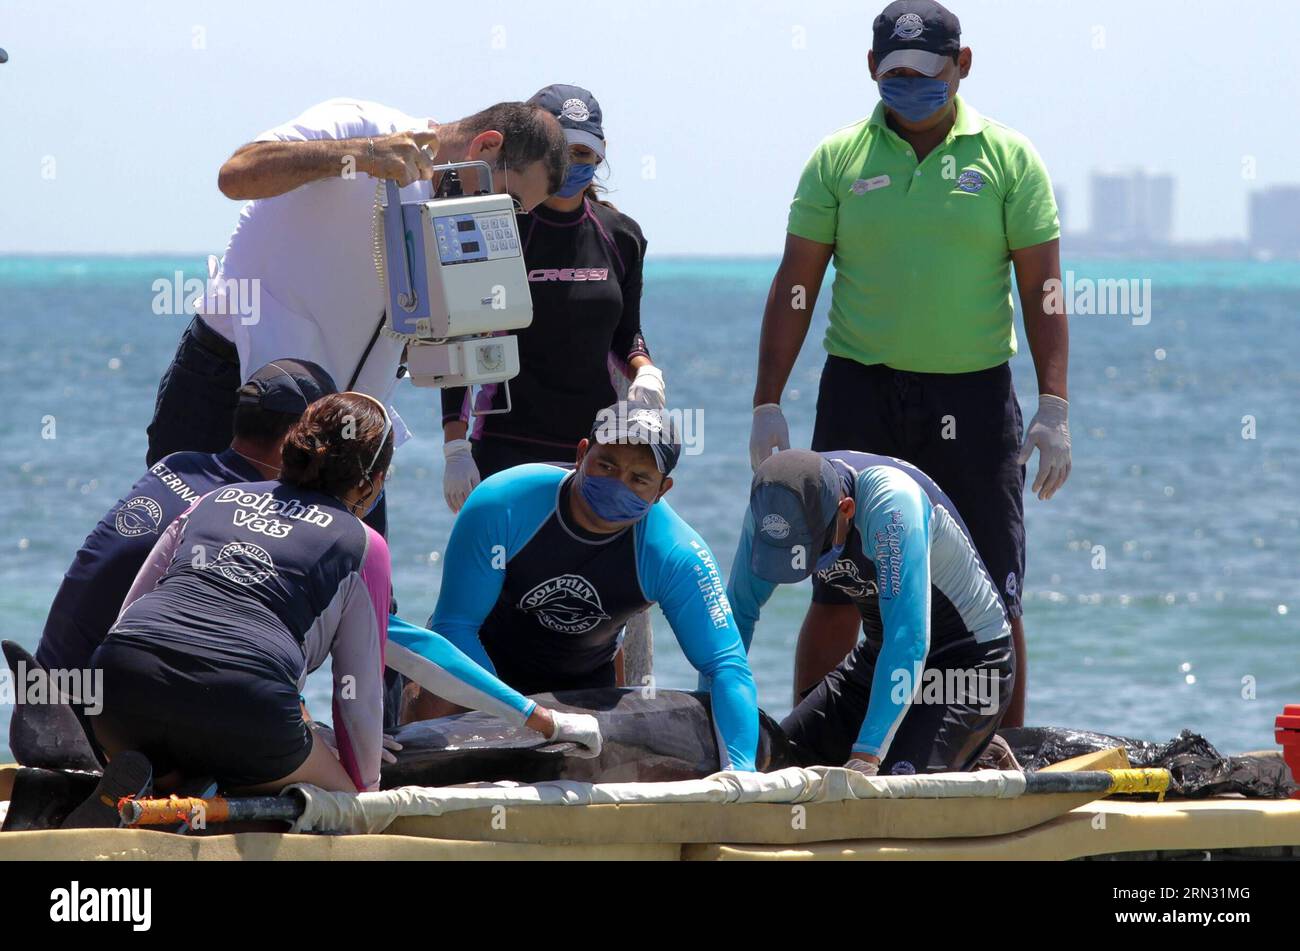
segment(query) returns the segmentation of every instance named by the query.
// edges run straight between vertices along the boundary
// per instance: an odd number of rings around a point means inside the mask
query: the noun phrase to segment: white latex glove
[[[750,442],[751,467],[755,469],[772,454],[773,450],[782,451],[790,448],[790,440],[787,422],[779,405],[774,403],[760,405],[754,409]]]
[[[1038,410],[1030,422],[1018,458],[1018,463],[1022,465],[1027,463],[1035,446],[1039,448],[1039,467],[1031,489],[1041,500],[1049,500],[1068,478],[1071,468],[1071,441],[1068,424],[1068,401],[1055,396],[1040,395]]]
[[[458,512],[464,504],[470,493],[480,482],[480,476],[471,452],[471,444],[468,439],[462,438],[446,442],[443,448],[445,460],[444,481],[444,496],[447,504],[452,512]]]
[[[576,714],[551,711],[555,731],[548,739],[555,742],[570,742],[576,744],[576,748],[570,755],[582,758],[593,758],[599,756],[603,742],[597,717],[587,714]]]
[[[879,763],[866,761],[855,757],[850,759],[845,765],[845,768],[853,770],[870,777],[879,775]]]
[[[626,402],[644,405],[661,410],[666,406],[665,384],[662,372],[656,367],[644,364],[637,372],[628,390]]]

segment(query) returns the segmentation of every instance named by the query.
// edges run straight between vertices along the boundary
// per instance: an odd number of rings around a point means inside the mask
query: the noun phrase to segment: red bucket
[[[1296,782],[1300,784],[1300,704],[1289,704],[1284,707],[1284,712],[1275,719],[1275,740],[1281,745],[1284,759],[1288,765]],[[1292,798],[1300,799],[1300,792],[1296,792]]]

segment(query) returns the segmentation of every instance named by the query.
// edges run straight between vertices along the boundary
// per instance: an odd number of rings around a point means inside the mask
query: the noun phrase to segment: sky
[[[605,111],[611,200],[642,224],[652,254],[770,255],[780,251],[789,200],[803,164],[820,138],[869,114],[878,99],[866,65],[873,18],[884,4],[822,0],[676,0],[572,5],[500,0],[477,3],[259,0],[84,3],[0,0],[0,44],[11,56],[0,72],[0,253],[221,253],[240,208],[216,190],[217,171],[233,149],[317,102],[342,95],[369,99],[442,121],[458,118],[494,101],[525,98],[551,81],[586,85]],[[952,0],[975,61],[961,94],[981,112],[1025,133],[1036,145],[1064,197],[1066,230],[1087,228],[1087,179],[1091,169],[1147,167],[1176,177],[1175,239],[1244,238],[1248,193],[1272,184],[1300,181],[1293,38],[1300,34],[1300,3],[1229,4],[1185,1]]]

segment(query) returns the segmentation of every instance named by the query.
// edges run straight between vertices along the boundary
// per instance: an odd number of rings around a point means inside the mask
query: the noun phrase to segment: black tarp
[[[1298,788],[1287,765],[1278,752],[1224,756],[1204,737],[1189,730],[1166,742],[1160,743],[1066,728],[1032,727],[1001,729],[998,734],[1008,743],[1022,767],[1031,771],[1073,757],[1114,747],[1124,747],[1132,767],[1160,767],[1170,770],[1172,780],[1168,795],[1178,798],[1204,798],[1235,793],[1250,798],[1277,799],[1290,797]]]

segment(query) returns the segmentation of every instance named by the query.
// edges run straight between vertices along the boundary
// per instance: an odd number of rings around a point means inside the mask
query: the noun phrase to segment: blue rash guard
[[[153,546],[170,524],[196,500],[211,490],[231,483],[261,480],[262,476],[254,465],[231,448],[219,453],[177,452],[160,460],[111,508],[85,540],[66,573],[50,609],[36,653],[37,660],[48,669],[82,669],[88,667],[90,656],[103,640],[121,610],[127,592]]]
[[[754,682],[713,555],[697,533],[661,500],[637,523],[612,535],[593,535],[574,524],[567,511],[572,472],[556,466],[530,464],[506,470],[483,481],[470,496],[456,520],[445,555],[441,592],[429,625],[474,660],[526,694],[613,682],[613,661],[625,621],[654,602],[660,604],[689,662],[709,680],[723,768],[754,771],[758,737],[757,697]]]
[[[894,671],[921,671],[932,651],[954,647],[985,646],[1010,638],[1010,627],[1002,602],[953,504],[930,478],[914,466],[891,457],[849,451],[821,452],[841,474],[846,492],[854,496],[856,511],[843,552],[829,568],[814,575],[814,600],[825,603],[854,603],[861,612],[866,640],[880,645],[868,706],[852,751],[883,757],[910,707],[914,696],[896,697]],[[777,586],[754,575],[750,569],[754,524],[748,509],[727,591],[747,651],[760,611]]]
[[[537,704],[504,683],[446,639],[431,631],[390,614],[387,630],[386,666],[401,673],[422,686],[459,705],[496,714],[512,722],[521,723],[531,716]]]

